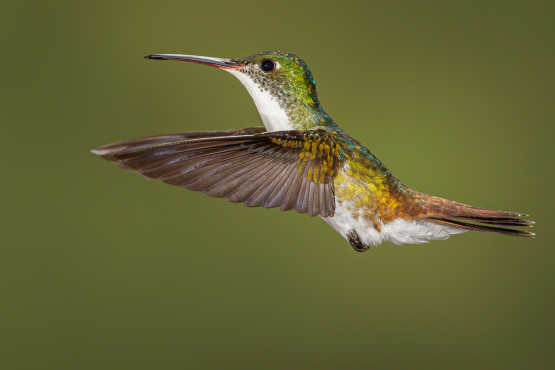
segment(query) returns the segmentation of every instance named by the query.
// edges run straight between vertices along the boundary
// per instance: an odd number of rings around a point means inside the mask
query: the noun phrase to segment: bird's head
[[[249,92],[257,107],[265,126],[268,131],[299,129],[309,129],[317,126],[334,124],[324,111],[319,102],[315,81],[306,63],[293,53],[281,51],[271,51],[245,57],[233,59],[228,59],[176,54],[155,54],[144,57],[150,59],[173,60],[185,61],[217,67],[229,72],[239,79]]]

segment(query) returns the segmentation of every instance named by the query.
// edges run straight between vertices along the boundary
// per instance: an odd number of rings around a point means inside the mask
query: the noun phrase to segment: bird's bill
[[[191,55],[169,54],[154,54],[143,57],[147,59],[168,60],[184,61],[206,65],[226,69],[234,69],[240,67],[240,65],[231,61],[230,59],[215,58],[211,57],[199,56]]]

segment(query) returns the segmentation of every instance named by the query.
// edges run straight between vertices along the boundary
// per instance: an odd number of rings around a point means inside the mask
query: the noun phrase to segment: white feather
[[[370,246],[376,246],[384,241],[388,241],[394,245],[427,243],[431,240],[443,240],[448,238],[452,234],[458,234],[468,231],[457,228],[440,225],[424,220],[420,220],[408,221],[400,218],[388,223],[379,220],[381,231],[376,230],[373,224],[362,217],[358,218],[354,218],[349,208],[348,201],[341,204],[337,204],[334,217],[321,218],[348,241],[347,233],[351,230],[355,230],[364,244]]]
[[[278,99],[274,97],[268,92],[263,90],[246,74],[232,69],[223,69],[235,76],[245,87],[251,96],[258,110],[264,125],[267,131],[293,130],[293,126],[290,121],[284,109],[279,106]]]

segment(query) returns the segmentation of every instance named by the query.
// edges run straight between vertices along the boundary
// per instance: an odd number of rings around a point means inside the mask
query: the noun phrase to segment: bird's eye
[[[264,71],[265,72],[269,72],[273,71],[276,67],[276,63],[273,60],[269,59],[264,59],[260,64],[260,69]]]

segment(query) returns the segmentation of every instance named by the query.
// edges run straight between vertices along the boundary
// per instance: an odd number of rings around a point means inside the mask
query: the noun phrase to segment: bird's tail
[[[475,207],[441,198],[434,197],[430,197],[429,202],[428,213],[425,219],[430,222],[450,228],[458,229],[462,231],[477,231],[495,233],[516,236],[534,237],[534,233],[526,231],[511,229],[506,227],[532,227],[533,221],[520,219],[529,215],[514,212],[500,211],[483,208]]]

